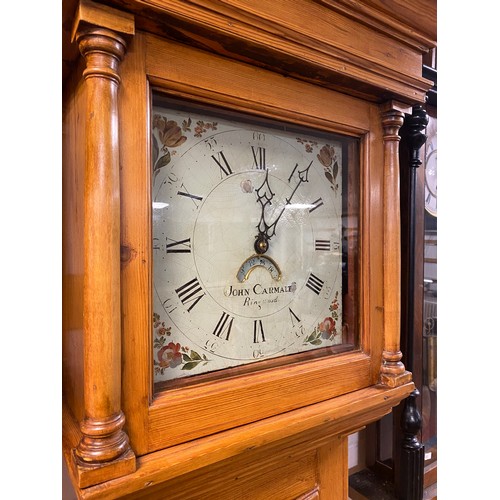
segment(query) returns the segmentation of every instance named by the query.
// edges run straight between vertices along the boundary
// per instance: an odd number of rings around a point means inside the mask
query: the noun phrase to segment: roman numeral
[[[194,278],[175,290],[181,301],[184,306],[188,303],[192,303],[188,309],[189,313],[193,308],[205,294],[202,290],[197,278]]]
[[[323,202],[321,198],[319,198],[319,199],[313,202],[312,201],[312,206],[309,210],[310,213],[317,209],[319,207],[323,205]]]
[[[172,304],[169,304],[169,301],[173,300],[170,297],[163,302],[163,306],[168,314],[171,314],[177,307]]]
[[[167,238],[167,241],[171,241],[174,243],[170,243],[166,245],[166,253],[190,253],[191,251],[191,245],[190,238],[178,241],[171,239]]]
[[[265,342],[265,337],[262,322],[262,320],[254,320],[254,343],[263,342]]]
[[[223,173],[227,176],[233,173],[230,166],[225,157],[224,153],[222,151],[218,153],[217,152],[217,156],[213,155],[211,156],[212,158],[216,163],[219,167],[221,171],[221,179],[222,177],[222,173]]]
[[[292,178],[293,178],[293,176],[298,167],[298,163],[297,162],[293,170],[288,179],[289,184],[290,183]]]
[[[251,146],[253,156],[254,160],[254,167],[257,169],[264,170],[267,168],[266,165],[266,152],[265,148],[261,147],[260,146],[256,148],[253,146]]]
[[[298,170],[298,176],[301,183],[304,182],[308,182],[308,173],[311,166],[313,162],[311,161],[309,165],[303,169],[302,170]],[[290,183],[294,175],[299,167],[297,162],[296,164],[290,175],[288,179],[289,184]]]
[[[227,313],[223,312],[212,334],[220,338],[223,333],[226,335],[225,340],[229,340],[229,338],[234,318],[228,315]]]
[[[315,239],[315,250],[318,251],[330,251],[331,249],[331,244],[330,240]]]
[[[291,308],[289,308],[290,318],[292,323],[292,327],[295,327],[295,321],[299,323],[301,322],[300,318],[297,316]]]
[[[203,197],[189,193],[184,184],[181,184],[181,188],[182,188],[186,191],[179,191],[178,190],[177,195],[183,196],[191,199],[197,208],[200,206],[197,202],[204,200],[203,199]]]
[[[311,273],[306,283],[306,287],[307,287],[311,290],[318,295],[319,295],[324,284],[324,280],[323,282],[320,278]]]

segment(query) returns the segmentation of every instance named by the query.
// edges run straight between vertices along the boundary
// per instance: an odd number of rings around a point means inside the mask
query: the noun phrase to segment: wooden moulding
[[[396,387],[410,382],[412,378],[411,372],[407,371],[401,361],[402,355],[400,348],[400,303],[401,257],[399,171],[399,144],[400,138],[398,132],[404,121],[404,114],[409,108],[403,104],[392,101],[381,106],[383,130],[384,156],[384,227],[383,231],[384,255],[384,347],[382,355],[382,364],[380,372],[380,379],[381,383],[390,387]]]
[[[177,445],[137,458],[137,470],[129,475],[111,480],[79,491],[82,499],[113,499],[137,492],[147,493],[148,489],[166,482],[205,467],[211,466],[224,460],[250,453],[257,453],[256,458],[269,455],[285,448],[290,449],[292,445],[299,447],[302,451],[319,447],[331,443],[332,436],[342,435],[346,436],[368,424],[381,418],[414,390],[414,384],[410,382],[396,388],[390,388],[379,385],[374,386],[319,403],[305,407],[190,442]]]
[[[130,447],[128,436],[123,430],[125,417],[121,407],[121,337],[120,282],[120,199],[119,166],[118,109],[119,64],[125,53],[126,41],[108,26],[130,35],[133,31],[130,16],[123,16],[95,6],[90,2],[85,1],[80,4],[74,27],[74,37],[86,62],[86,68],[83,73],[87,94],[86,125],[86,159],[85,163],[83,244],[85,249],[83,285],[84,417],[80,424],[81,438],[70,459],[70,467],[79,487],[83,488],[135,470],[135,456]]]
[[[391,96],[407,102],[424,102],[426,93],[432,83],[421,76],[421,55],[434,43],[400,23],[390,22],[390,16],[382,16],[376,8],[362,13],[355,4],[341,6],[336,3],[298,0],[283,0],[277,3],[272,0],[251,1],[247,0],[195,0],[188,2],[181,0],[134,0],[127,3],[127,9],[136,14],[138,27],[142,30],[162,36],[167,33],[169,38],[234,59],[244,61],[346,93],[381,103]],[[110,0],[111,5],[120,6],[120,1]],[[362,16],[361,22],[356,16]]]

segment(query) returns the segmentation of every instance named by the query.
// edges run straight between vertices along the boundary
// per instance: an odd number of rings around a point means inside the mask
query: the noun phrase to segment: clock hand
[[[267,234],[268,226],[265,219],[265,209],[267,205],[270,205],[275,193],[273,193],[269,184],[268,177],[269,172],[267,169],[265,179],[259,188],[256,189],[257,199],[261,206],[261,214],[259,223],[257,226],[258,232],[254,246],[255,251],[260,255],[266,252],[268,248],[267,240],[268,240]]]
[[[268,224],[265,219],[265,207],[270,204],[274,194],[271,190],[268,180],[268,170],[266,173],[266,177],[262,185],[256,190],[257,194],[257,199],[261,205],[261,217],[257,228],[259,232],[256,238],[254,246],[255,251],[259,254],[265,253],[269,247],[269,241],[276,233],[276,227],[287,206],[291,203],[292,198],[297,190],[303,182],[308,182],[308,173],[312,164],[312,160],[307,167],[298,171],[299,181],[286,201],[280,212],[272,224]],[[298,167],[298,163],[296,165],[289,180]],[[268,188],[270,195],[266,192]],[[261,193],[261,188],[264,191]]]

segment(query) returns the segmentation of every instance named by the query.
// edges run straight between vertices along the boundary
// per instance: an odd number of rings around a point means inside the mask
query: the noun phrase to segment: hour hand
[[[294,175],[296,170],[299,180],[289,197],[285,200],[286,202],[277,216],[271,224],[268,224],[265,219],[265,207],[270,204],[274,194],[271,190],[268,181],[268,173],[266,173],[266,177],[263,183],[256,191],[262,208],[260,221],[257,227],[259,232],[254,243],[254,248],[258,254],[262,254],[266,252],[269,246],[269,239],[276,234],[276,227],[287,206],[291,203],[293,197],[302,183],[308,182],[308,173],[313,161],[311,161],[308,166],[301,170],[300,171],[297,163],[289,179],[289,183]]]

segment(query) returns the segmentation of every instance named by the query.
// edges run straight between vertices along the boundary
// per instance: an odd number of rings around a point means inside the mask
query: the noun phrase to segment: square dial
[[[188,105],[179,106],[157,96],[154,102],[152,115],[153,339],[154,382],[158,383],[240,366],[253,366],[257,362],[341,345],[347,341],[343,316],[343,298],[346,294],[347,262],[345,237],[347,216],[347,146],[352,139]]]

